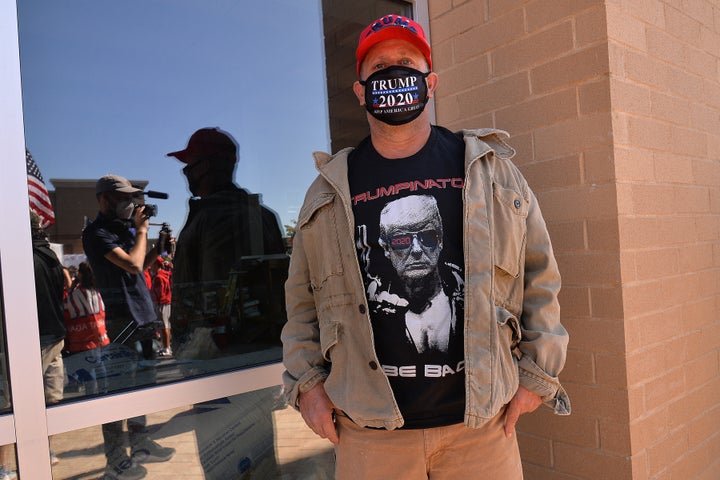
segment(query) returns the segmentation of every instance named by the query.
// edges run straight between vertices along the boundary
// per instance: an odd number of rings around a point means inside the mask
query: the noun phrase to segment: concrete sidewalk
[[[278,463],[279,473],[264,468],[262,463],[251,472],[236,478],[266,480],[278,479],[287,480],[330,480],[333,476],[333,456],[331,443],[318,437],[307,428],[299,414],[292,408],[272,411],[275,457]],[[164,446],[173,447],[178,451],[169,462],[144,464],[148,471],[147,480],[193,480],[206,478],[201,465],[197,438],[194,429],[186,428],[192,424],[192,406],[148,415],[148,427],[154,439]],[[53,480],[95,480],[102,476],[105,464],[101,426],[94,426],[53,437],[51,441],[52,447],[60,461],[53,468]],[[222,480],[236,480],[230,478]]]

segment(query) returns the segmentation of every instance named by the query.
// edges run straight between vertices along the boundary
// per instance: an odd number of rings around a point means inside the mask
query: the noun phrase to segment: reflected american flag
[[[54,211],[41,173],[30,152],[26,149],[26,161],[29,199],[30,209],[36,212],[39,216],[41,220],[41,227],[46,228],[54,223],[55,219]]]

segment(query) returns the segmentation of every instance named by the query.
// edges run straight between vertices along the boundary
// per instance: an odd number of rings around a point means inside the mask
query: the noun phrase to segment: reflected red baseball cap
[[[166,156],[172,156],[184,163],[191,163],[196,156],[231,160],[234,161],[237,159],[237,146],[230,134],[216,127],[211,128],[202,128],[193,133],[188,142],[187,147],[183,150],[167,153]]]
[[[362,62],[370,49],[375,45],[382,41],[390,39],[397,39],[404,40],[410,43],[414,46],[423,54],[427,61],[430,69],[432,69],[431,48],[427,40],[423,29],[417,22],[409,18],[398,15],[390,14],[382,17],[376,20],[369,25],[361,32],[356,50],[357,68],[358,76]]]

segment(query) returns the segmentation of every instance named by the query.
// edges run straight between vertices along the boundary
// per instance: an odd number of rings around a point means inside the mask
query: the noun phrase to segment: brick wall
[[[718,356],[720,349],[720,105],[720,2],[703,0],[666,1],[648,0],[631,2],[607,1],[607,9],[615,158],[627,359],[627,387],[630,399],[630,428],[635,478],[719,479],[720,473],[720,372]]]
[[[561,295],[562,318],[572,337],[566,366],[561,378],[573,401],[573,415],[559,418],[544,410],[522,419],[519,436],[527,479],[720,479],[720,402],[720,229],[720,3],[702,0],[434,0],[428,3],[435,69],[441,82],[436,99],[437,122],[452,129],[491,126],[508,130],[518,154],[515,159],[538,196],[552,236],[564,283]]]

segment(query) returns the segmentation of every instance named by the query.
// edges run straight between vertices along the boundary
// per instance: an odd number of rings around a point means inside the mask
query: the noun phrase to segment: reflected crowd
[[[276,361],[281,358],[280,331],[285,321],[284,284],[289,263],[288,245],[281,232],[277,214],[261,203],[259,194],[251,193],[236,185],[233,179],[238,159],[236,142],[230,134],[217,128],[203,128],[193,133],[184,149],[166,154],[181,162],[191,196],[186,220],[176,239],[168,224],[163,224],[155,241],[147,237],[151,222],[158,209],[144,201],[145,192],[120,174],[106,174],[96,181],[97,216],[81,230],[84,257],[66,268],[52,249],[36,215],[31,211],[36,270],[36,284],[46,399],[47,404],[105,394]],[[151,438],[145,415],[101,425],[106,463],[102,478],[122,480],[146,478],[147,470],[142,464],[170,461],[176,449],[163,446]],[[270,388],[264,400],[252,398],[247,406],[233,404],[233,411],[246,416],[253,409],[272,415],[267,406],[275,404],[280,392]],[[202,462],[208,478],[220,478],[206,472],[223,471],[215,452],[209,451]],[[252,463],[262,463],[264,471],[275,470],[272,449],[262,448]],[[255,432],[254,438],[273,438],[272,420],[264,417],[253,424],[268,431]],[[198,429],[197,438],[213,436]],[[61,461],[53,453],[53,462]],[[248,456],[242,450],[235,454]]]

